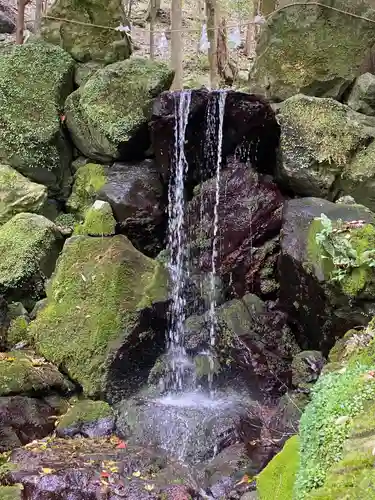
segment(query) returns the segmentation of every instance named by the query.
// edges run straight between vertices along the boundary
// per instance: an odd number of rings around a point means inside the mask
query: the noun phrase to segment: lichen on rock
[[[136,250],[125,236],[119,235],[109,238],[94,238],[83,236],[77,236],[68,240],[58,261],[57,268],[47,289],[48,305],[39,314],[30,327],[38,351],[51,361],[59,365],[63,365],[70,377],[80,383],[87,395],[108,394],[108,384],[112,384],[112,379],[124,375],[124,390],[133,385],[144,363],[148,363],[148,354],[144,353],[140,360],[138,349],[155,339],[155,357],[159,354],[155,334],[164,339],[164,310],[162,306],[161,318],[153,308],[153,304],[164,303],[167,295],[167,274],[158,263],[144,256]],[[155,319],[148,323],[141,314],[149,314]],[[150,350],[149,356],[153,359],[154,353]],[[122,357],[122,361],[117,360],[116,356]]]
[[[70,181],[70,172],[71,148],[62,128],[60,117],[65,99],[72,90],[74,61],[65,51],[60,48],[41,41],[35,41],[3,50],[0,59],[0,111],[1,119],[0,142],[0,159],[31,179],[47,186],[54,195],[66,196]]]
[[[86,212],[84,220],[82,224],[78,224],[75,226],[74,233],[76,235],[101,236],[110,236],[115,234],[116,222],[115,218],[113,216],[112,208],[108,202],[97,200]]]
[[[147,126],[147,122],[151,115],[152,100],[162,91],[169,89],[173,78],[173,73],[165,63],[136,57],[128,60],[117,62],[97,71],[85,84],[68,97],[66,104],[67,125],[75,144],[82,153],[92,159],[107,162],[116,159],[126,160],[132,158],[142,145],[136,135],[142,131],[142,139]]]

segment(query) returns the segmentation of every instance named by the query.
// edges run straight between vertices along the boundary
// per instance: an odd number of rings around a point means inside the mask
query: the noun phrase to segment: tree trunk
[[[150,0],[148,4],[148,7],[146,13],[146,19],[145,17],[146,22],[151,22],[152,9],[154,8],[155,10],[155,18],[157,17],[161,7],[161,0]]]
[[[157,0],[150,0],[150,58],[152,61],[155,57],[155,26],[156,16],[157,12],[156,7]]]
[[[236,76],[237,70],[235,63],[231,61],[230,54],[228,48],[227,42],[227,38],[226,19],[222,17],[220,24],[218,32],[217,41],[217,56],[218,72],[220,76],[224,81],[228,85],[232,85],[234,80]]]
[[[216,89],[218,86],[218,75],[217,52],[217,39],[218,17],[218,9],[217,0],[206,0],[207,29],[207,36],[209,43],[208,55],[210,68],[210,85],[212,89]]]
[[[277,1],[275,0],[262,0],[262,4],[261,13],[264,17],[266,17],[276,10],[277,6],[276,7]]]
[[[172,90],[177,90],[182,88],[182,34],[181,30],[182,26],[182,0],[172,0],[171,23],[171,68],[175,71],[175,75],[174,80],[172,84]]]
[[[34,30],[36,34],[39,34],[41,29],[41,24],[43,5],[43,0],[36,0],[35,7],[35,15]]]
[[[23,44],[24,27],[25,19],[25,7],[28,2],[28,0],[18,0],[18,10],[17,14],[16,31],[16,44]]]

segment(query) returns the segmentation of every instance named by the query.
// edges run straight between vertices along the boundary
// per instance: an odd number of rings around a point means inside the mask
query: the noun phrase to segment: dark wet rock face
[[[277,236],[281,227],[283,196],[274,182],[269,178],[257,173],[247,165],[234,163],[222,172],[222,186],[218,213],[219,219],[219,241],[217,246],[219,250],[216,266],[218,274],[223,282],[227,298],[242,296],[245,292],[251,292],[266,296],[276,291],[277,285],[273,277],[279,249]],[[214,210],[216,191],[216,180],[212,179],[199,186],[199,192],[188,205],[188,214],[192,261],[196,271],[201,276],[211,271],[212,263],[212,250],[211,245],[214,228]]]
[[[36,439],[42,438],[53,432],[56,416],[57,409],[52,406],[45,401],[23,396],[12,396],[10,397],[0,397],[0,453],[7,451],[26,444]]]
[[[145,160],[137,164],[117,163],[105,169],[106,183],[98,192],[97,198],[110,203],[119,226],[118,230],[128,236],[136,248],[149,256],[154,257],[162,250],[163,246],[166,227],[165,207],[166,201],[166,195],[161,176],[158,172],[152,160]]]
[[[229,91],[226,96],[223,129],[222,155],[224,159],[236,153],[251,161],[255,168],[264,173],[273,173],[276,165],[276,153],[279,137],[279,127],[276,121],[274,113],[270,105],[259,96]],[[213,94],[203,90],[193,90],[191,94],[191,101],[188,125],[186,131],[185,153],[189,166],[188,178],[192,184],[196,184],[212,176],[212,171],[204,167],[207,154],[206,128],[204,124],[206,119],[208,105]],[[150,126],[153,147],[157,164],[166,178],[169,174],[171,158],[173,154],[175,121],[174,116],[176,103],[179,99],[179,93],[164,92],[155,101]]]
[[[0,296],[0,349],[3,350],[6,344],[6,339],[7,333],[10,323],[10,321],[8,313],[8,305],[6,301],[3,297],[4,296]]]

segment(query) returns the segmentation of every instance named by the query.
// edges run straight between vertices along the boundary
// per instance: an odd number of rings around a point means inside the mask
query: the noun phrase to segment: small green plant
[[[365,266],[375,268],[375,249],[371,248],[365,250],[356,248],[353,244],[353,230],[365,228],[367,224],[361,220],[348,222],[344,222],[340,219],[333,225],[331,220],[324,214],[322,213],[320,218],[316,219],[320,221],[322,228],[315,236],[316,242],[324,252],[322,259],[331,259],[333,266],[330,277],[332,281],[341,282],[350,275],[353,269]]]

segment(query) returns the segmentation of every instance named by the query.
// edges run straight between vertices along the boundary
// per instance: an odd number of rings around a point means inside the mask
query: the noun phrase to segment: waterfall
[[[170,327],[168,333],[168,355],[170,366],[169,380],[165,382],[169,389],[176,391],[182,391],[185,374],[190,363],[186,354],[184,342],[184,328],[186,299],[184,295],[187,273],[187,247],[185,221],[185,197],[184,182],[188,167],[184,150],[185,136],[189,113],[191,96],[190,91],[183,91],[179,93],[179,99],[175,99],[175,128],[174,133],[175,139],[174,148],[173,169],[171,173],[168,196],[169,200],[169,226],[168,236],[169,266],[171,285],[171,298]]]
[[[169,365],[168,375],[163,380],[163,385],[168,391],[177,392],[185,392],[196,389],[195,365],[186,353],[184,325],[186,318],[186,287],[189,270],[186,224],[185,181],[188,170],[188,165],[185,154],[185,137],[189,114],[191,95],[190,91],[182,91],[175,95],[175,108],[174,151],[169,188],[169,226],[168,237],[169,265],[171,284],[171,296],[170,327],[168,331],[168,350],[167,357]],[[217,274],[216,265],[219,248],[219,212],[223,126],[226,95],[224,91],[210,92],[206,118],[206,149],[205,168],[209,173],[215,175],[215,190],[213,210],[213,227],[211,269],[209,283],[209,305],[208,309],[209,327],[208,349],[201,354],[207,356],[209,367],[208,379],[210,391],[212,390],[215,357],[214,350],[217,332],[217,323],[216,312]]]

